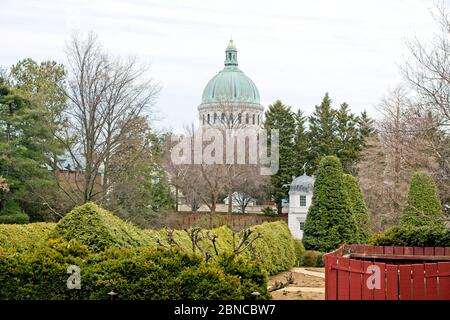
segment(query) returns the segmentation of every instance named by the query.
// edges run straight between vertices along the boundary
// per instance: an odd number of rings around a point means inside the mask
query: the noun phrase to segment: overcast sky
[[[167,129],[176,129],[197,119],[197,110],[205,84],[223,67],[225,49],[231,34],[237,47],[239,66],[256,84],[260,92],[261,103],[266,107],[278,98],[295,109],[301,108],[310,115],[327,90],[336,106],[345,100],[356,113],[366,109],[374,115],[374,107],[387,91],[401,81],[398,69],[406,53],[405,39],[417,36],[423,39],[429,38],[436,29],[429,12],[433,5],[433,0],[346,0],[240,1],[231,0],[213,1],[87,0],[68,1],[46,0],[0,0],[0,66],[9,67],[21,59],[30,57],[38,61],[50,58],[64,63],[64,46],[75,28],[85,32],[92,30],[98,34],[105,47],[116,55],[136,55],[141,61],[151,64],[151,76],[161,84],[163,89],[155,106],[155,127]]]

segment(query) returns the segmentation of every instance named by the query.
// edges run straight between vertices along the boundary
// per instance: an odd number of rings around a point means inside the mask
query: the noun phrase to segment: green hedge
[[[417,227],[410,225],[393,226],[383,233],[374,234],[370,240],[369,243],[373,245],[385,245],[408,246],[450,246],[450,231],[444,227],[429,225]]]
[[[158,241],[164,246],[170,246],[167,240],[168,230],[144,230],[123,221],[107,211],[92,203],[88,203],[74,209],[58,223],[48,237],[52,238],[61,237],[67,240],[75,239],[86,245],[92,250],[99,252],[111,247],[129,248],[136,247],[158,247]],[[295,266],[297,259],[295,251],[294,240],[285,222],[277,221],[254,226],[250,228],[256,233],[260,233],[261,237],[253,243],[253,250],[248,250],[242,254],[249,259],[261,262],[267,271],[271,274],[287,270]],[[220,253],[231,253],[233,249],[233,232],[228,226],[208,230],[202,230],[203,233],[209,232],[217,236],[217,248]],[[184,252],[193,253],[191,240],[186,230],[174,230],[173,239]],[[214,248],[209,240],[206,239],[200,242],[200,247],[215,256]],[[242,232],[237,235],[235,240],[236,244],[240,239]]]
[[[166,250],[151,248],[111,248],[101,252],[90,251],[88,247],[74,240],[68,242],[62,239],[52,239],[31,251],[13,254],[8,250],[0,248],[0,300],[7,299],[107,299],[107,293],[112,290],[119,294],[119,299],[239,299],[248,298],[255,289],[261,293],[261,298],[270,298],[267,288],[267,275],[261,266],[240,258],[233,258],[225,255],[212,263],[205,263],[200,257],[183,253],[177,250]],[[69,276],[66,272],[69,265],[75,265],[81,268],[81,290],[68,290],[66,283]]]
[[[323,267],[323,253],[318,251],[308,250],[304,253],[303,257],[303,261],[302,266],[307,267]]]
[[[0,247],[7,248],[14,248],[18,251],[28,250],[34,247],[43,241],[46,241],[51,231],[55,228],[56,224],[52,223],[30,223],[32,224],[14,225],[5,224],[0,226]]]

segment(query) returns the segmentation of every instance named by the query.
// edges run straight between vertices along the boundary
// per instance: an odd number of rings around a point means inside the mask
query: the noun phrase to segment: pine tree
[[[360,136],[360,139],[363,140],[372,136],[376,131],[374,125],[374,120],[369,117],[368,114],[366,110],[364,110],[357,119],[358,124],[358,128]]]
[[[329,97],[328,93],[326,93],[320,105],[315,107],[315,111],[312,116],[309,117],[309,126],[308,139],[309,143],[308,164],[309,171],[314,172],[323,156],[331,155],[335,155],[336,141],[336,115],[331,106],[331,100]]]
[[[288,198],[288,189],[287,185],[292,181],[292,177],[295,169],[293,165],[294,155],[295,121],[294,114],[289,106],[284,105],[279,99],[274,104],[270,105],[268,109],[265,113],[265,117],[264,128],[268,130],[277,129],[279,130],[279,169],[277,173],[271,176],[272,191],[273,199],[277,204],[278,212],[281,213],[281,200]]]
[[[306,249],[326,252],[336,248],[345,243],[358,242],[356,223],[352,215],[351,207],[343,186],[343,177],[342,166],[338,158],[334,156],[326,156],[321,160],[317,171],[312,202],[307,215],[303,240]]]
[[[358,238],[360,243],[367,243],[371,233],[368,209],[364,200],[364,198],[359,185],[355,177],[349,174],[343,174],[343,186],[349,200],[350,205],[353,217],[356,223]]]
[[[401,215],[400,220],[401,224],[406,225],[422,226],[427,225],[433,225],[444,226],[444,216],[438,191],[435,183],[431,177],[424,173],[417,172],[412,177],[408,193],[406,205]]]
[[[357,117],[349,111],[348,105],[345,102],[341,104],[340,108],[336,113],[336,138],[337,136],[336,153],[337,157],[341,160],[344,172],[350,173],[350,172],[354,173],[356,169],[356,164],[359,159],[362,148],[362,142],[358,128]]]
[[[9,187],[9,192],[0,198],[0,214],[18,215],[21,223],[24,219],[20,215],[22,214],[19,203],[29,199],[26,192],[31,192],[35,189],[40,188],[44,190],[52,184],[51,175],[44,166],[46,162],[46,155],[51,149],[53,136],[47,125],[46,112],[38,105],[34,105],[8,85],[5,81],[0,81],[0,174],[5,180]]]
[[[308,150],[308,141],[306,129],[305,127],[306,119],[301,110],[299,109],[295,115],[295,123],[296,123],[295,127],[294,150],[294,164],[295,168],[294,175],[298,176],[304,173],[303,166],[308,160],[307,156]]]

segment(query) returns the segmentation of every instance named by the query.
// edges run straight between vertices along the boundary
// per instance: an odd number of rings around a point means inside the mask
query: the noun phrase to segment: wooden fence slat
[[[407,255],[414,255],[414,248],[412,247],[404,247],[404,254]]]
[[[385,246],[384,249],[384,254],[389,255],[393,255],[394,253],[394,247],[392,246]]]
[[[396,246],[394,246],[394,254],[397,255],[403,255],[404,253],[404,247]]]
[[[424,248],[422,247],[414,247],[414,255],[423,255],[424,253]]]
[[[374,249],[374,253],[377,254],[382,254],[384,253],[383,248],[382,246],[375,246]]]
[[[337,300],[337,270],[332,268],[333,265],[337,265],[338,260],[336,256],[328,254],[325,261],[326,272],[325,276],[326,288],[325,293],[326,291],[326,299],[329,300]]]
[[[362,279],[362,299],[365,300],[373,300],[373,290],[369,290],[368,286],[367,285],[367,281],[370,275],[366,273],[364,273]],[[366,272],[368,266],[372,265],[372,263],[367,261],[363,261],[363,268],[364,272]]]
[[[350,272],[350,300],[361,300],[362,298],[362,273],[354,272]],[[361,272],[363,272],[363,266],[362,261],[358,260],[351,259],[350,262],[350,268],[357,270],[361,270]]]
[[[450,256],[450,247],[445,247],[445,254],[446,256]]]
[[[400,300],[410,300],[412,299],[411,280],[411,265],[400,265],[399,268],[399,280],[400,296]]]
[[[424,250],[424,255],[429,255],[433,256],[434,254],[434,247],[425,247]]]
[[[396,265],[386,265],[386,299],[389,300],[398,300],[399,295],[398,290],[398,266]]]
[[[349,271],[339,269],[338,272],[338,283],[337,281],[338,289],[338,300],[349,300],[349,295],[350,291],[349,284]],[[340,257],[338,259],[338,263],[339,267],[346,268],[348,269],[349,265],[349,259]]]
[[[384,263],[376,263],[374,264],[380,268],[380,289],[374,289],[374,300],[386,300],[385,292],[386,288],[385,284],[386,278],[386,273],[385,275],[386,269],[386,264]]]
[[[438,279],[439,287],[439,299],[442,300],[450,300],[450,262],[437,262],[438,266],[439,280]],[[440,275],[442,274],[443,276]]]
[[[413,299],[416,300],[424,300],[425,294],[425,285],[424,268],[424,264],[413,264],[412,267],[413,289]]]
[[[428,277],[428,275],[436,275],[438,270],[437,263],[426,263],[424,269],[425,267],[425,276],[426,274],[425,283],[425,299],[428,300],[437,300],[438,298],[438,293],[437,278],[436,276]]]
[[[439,255],[444,256],[445,254],[445,248],[443,247],[435,247],[434,251],[435,250],[434,254],[435,252],[435,255]]]

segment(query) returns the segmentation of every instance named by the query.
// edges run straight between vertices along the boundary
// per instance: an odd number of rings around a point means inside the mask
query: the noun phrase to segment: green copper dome
[[[260,98],[258,90],[252,80],[248,77],[238,68],[237,53],[233,40],[230,40],[225,52],[226,53],[225,68],[221,71],[209,81],[203,92],[202,99],[202,104],[214,103],[233,102],[252,104],[260,104]]]

